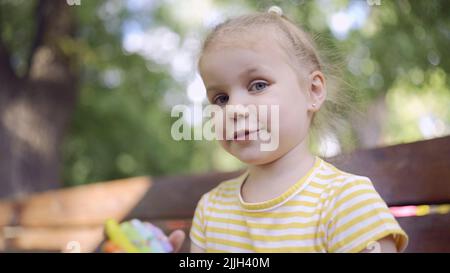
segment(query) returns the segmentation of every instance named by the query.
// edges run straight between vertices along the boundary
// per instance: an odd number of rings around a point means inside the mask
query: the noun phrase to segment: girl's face
[[[298,145],[306,138],[312,113],[308,108],[312,104],[307,91],[309,78],[306,69],[301,76],[288,64],[288,57],[282,50],[278,43],[266,36],[259,39],[257,44],[251,47],[231,47],[211,48],[204,53],[200,62],[200,73],[206,87],[209,101],[222,107],[224,111],[234,111],[229,115],[224,115],[224,119],[236,125],[230,131],[229,126],[224,126],[223,132],[218,132],[223,136],[227,135],[236,136],[245,135],[247,140],[231,139],[218,140],[224,149],[245,163],[254,165],[267,164],[279,158]],[[256,129],[249,126],[249,117],[244,111],[237,109],[229,110],[229,105],[242,105],[246,107],[253,105],[258,109],[265,105],[268,107],[267,115],[258,115]],[[271,151],[263,151],[260,144],[269,142],[258,139],[249,141],[250,135],[259,133],[259,131],[267,133],[273,138],[278,134],[279,140],[277,148]],[[279,118],[271,114],[271,106],[279,106]],[[239,124],[246,124],[246,130],[240,130]]]

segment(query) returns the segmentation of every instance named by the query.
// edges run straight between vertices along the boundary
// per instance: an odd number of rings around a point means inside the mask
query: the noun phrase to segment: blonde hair
[[[240,34],[256,30],[260,30],[264,27],[270,27],[274,28],[281,46],[289,56],[294,56],[294,58],[288,58],[294,60],[294,69],[307,67],[309,72],[320,71],[325,75],[327,96],[319,111],[314,114],[311,121],[309,136],[314,142],[326,136],[327,133],[334,133],[338,138],[343,135],[343,131],[349,125],[346,120],[350,108],[351,102],[357,99],[351,87],[342,80],[340,65],[336,63],[326,62],[324,55],[320,54],[315,42],[320,36],[316,36],[314,39],[298,25],[285,16],[280,9],[271,8],[268,12],[258,12],[229,19],[215,27],[205,38],[198,60],[197,66],[199,67],[202,55],[208,50],[217,46],[233,46],[237,40],[241,41],[249,36]],[[336,54],[333,55],[328,58],[335,58]],[[346,91],[342,88],[346,84]]]

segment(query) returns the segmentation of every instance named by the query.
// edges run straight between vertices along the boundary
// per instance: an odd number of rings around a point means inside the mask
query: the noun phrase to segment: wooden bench
[[[167,233],[179,228],[184,230],[188,235],[195,207],[202,194],[210,190],[224,180],[236,177],[244,171],[225,173],[211,173],[200,175],[157,177],[153,178],[145,177],[125,179],[112,182],[94,184],[36,194],[22,200],[0,200],[0,242],[0,251],[68,251],[67,247],[70,242],[80,242],[82,252],[100,251],[99,246],[103,239],[102,224],[108,218],[123,220],[135,218],[152,222],[161,227]],[[370,177],[375,187],[389,206],[394,206],[450,203],[450,136],[435,139],[374,149],[362,150],[325,159],[346,171]],[[450,252],[450,214],[435,214],[427,216],[398,218],[399,223],[409,235],[410,242],[406,252]],[[190,243],[188,236],[182,248],[182,252],[188,252]]]
[[[389,206],[394,206],[450,203],[450,136],[428,140],[380,148],[361,150],[331,158],[325,159],[343,170],[353,173],[370,177],[377,190]],[[127,219],[136,218],[148,220],[156,223],[169,232],[177,228],[181,228],[188,234],[195,207],[202,194],[213,188],[223,180],[235,177],[244,171],[226,173],[213,173],[195,176],[179,176],[155,178],[151,189],[127,217]],[[434,214],[425,216],[397,218],[400,224],[409,235],[410,241],[406,252],[450,252],[450,214]],[[188,238],[182,247],[182,251],[188,252],[190,243]]]
[[[94,251],[104,238],[103,229],[104,222],[110,218],[121,220],[130,212],[149,189],[151,182],[148,177],[136,177],[134,178],[92,184],[70,188],[37,193],[18,200],[0,200],[0,251],[37,252],[90,252]]]

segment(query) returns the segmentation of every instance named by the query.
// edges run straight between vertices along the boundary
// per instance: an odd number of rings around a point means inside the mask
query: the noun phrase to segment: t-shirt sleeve
[[[331,195],[326,208],[327,212],[325,221],[326,241],[328,252],[346,252],[355,253],[366,249],[376,251],[376,241],[377,241],[389,235],[393,236],[398,252],[403,252],[408,243],[408,237],[396,220],[383,200],[373,186],[369,178],[361,176],[356,176],[338,184]]]
[[[204,214],[205,204],[207,196],[205,193],[201,198],[197,204],[192,222],[192,223],[189,236],[190,236],[191,242],[195,243],[198,247],[205,249],[206,248],[205,229],[205,225]]]

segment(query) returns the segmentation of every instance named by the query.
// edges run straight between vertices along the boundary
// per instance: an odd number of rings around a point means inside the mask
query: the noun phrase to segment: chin
[[[232,144],[227,147],[226,146],[226,150],[235,157],[244,163],[250,165],[262,165],[267,164],[275,160],[276,160],[276,152],[274,151],[270,152],[266,151],[261,151],[259,142],[256,143],[251,145],[236,145]]]
[[[248,165],[264,165],[270,163],[274,161],[275,160],[271,158],[257,157],[247,158],[247,157],[245,158],[238,158],[239,160]]]

